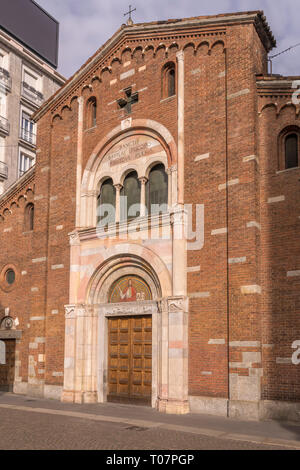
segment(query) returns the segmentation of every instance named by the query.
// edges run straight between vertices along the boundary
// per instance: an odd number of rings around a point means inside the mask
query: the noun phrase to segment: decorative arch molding
[[[122,129],[122,124],[117,126],[100,141],[91,154],[84,171],[81,184],[81,213],[80,226],[95,226],[95,222],[96,218],[95,214],[96,208],[96,194],[99,189],[99,184],[104,181],[104,177],[111,177],[114,184],[121,184],[116,178],[120,178],[120,174],[109,171],[101,174],[101,164],[105,156],[113,147],[126,138],[134,136],[145,136],[157,141],[161,146],[165,153],[165,155],[161,157],[160,162],[164,164],[166,170],[171,167],[176,165],[177,159],[177,147],[174,139],[170,132],[161,124],[155,121],[142,119],[132,120],[131,128]],[[136,170],[135,165],[129,162],[128,165],[122,167],[122,174],[131,169]],[[155,162],[159,162],[157,156],[153,155],[148,158],[147,163],[147,167]],[[146,175],[138,173],[138,177],[143,177]]]
[[[145,60],[149,52],[153,59],[158,56],[157,52],[163,48],[165,57],[172,53],[180,50],[184,51],[185,49],[192,48],[195,55],[202,53],[209,56],[215,49],[215,45],[222,45],[224,51],[226,48],[226,31],[214,31],[212,32],[202,32],[182,34],[178,37],[174,37],[172,42],[169,42],[164,36],[156,39],[152,39],[150,44],[145,45],[145,42],[135,45],[136,41],[125,41],[119,45],[116,49],[112,51],[104,58],[92,67],[90,71],[74,84],[67,94],[61,96],[57,103],[52,109],[52,113],[57,113],[61,116],[61,110],[64,105],[71,107],[71,103],[73,99],[78,97],[86,88],[92,86],[93,81],[97,80],[101,84],[103,75],[107,72],[108,76],[113,76],[113,71],[112,67],[115,61],[122,65],[124,63],[126,52],[130,54],[131,60],[135,58],[137,50],[141,52],[141,56]],[[179,38],[183,42],[179,43]]]
[[[262,115],[263,111],[265,111],[270,108],[274,110],[276,117],[278,117],[282,114],[285,109],[292,108],[295,112],[295,116],[299,118],[300,112],[300,105],[296,106],[296,105],[290,102],[285,103],[280,106],[279,106],[277,102],[269,102],[271,103],[267,103],[262,106],[259,112],[259,115]]]
[[[156,253],[149,249],[133,243],[127,243],[124,245],[118,245],[105,251],[106,259],[97,266],[87,285],[86,291],[85,302],[90,305],[108,303],[107,297],[110,286],[119,278],[125,275],[136,275],[144,279],[151,289],[153,300],[172,295],[172,285],[171,276],[167,268],[162,260]]]

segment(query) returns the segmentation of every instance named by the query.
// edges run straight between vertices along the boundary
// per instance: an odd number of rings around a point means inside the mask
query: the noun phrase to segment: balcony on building
[[[8,177],[8,167],[5,163],[0,161],[0,181],[2,180],[6,180]]]
[[[20,131],[20,139],[28,144],[32,145],[30,146],[35,146],[36,144],[36,134],[34,133],[29,129],[25,128],[21,128]]]
[[[11,90],[12,84],[12,80],[8,71],[5,69],[1,67],[0,68],[0,89],[6,92],[10,92]]]
[[[22,92],[22,97],[39,107],[41,106],[44,100],[44,97],[42,93],[38,91],[27,83],[28,82],[23,81],[22,83],[22,87],[21,94]]]
[[[0,133],[7,135],[9,135],[10,125],[8,119],[2,116],[0,116]]]

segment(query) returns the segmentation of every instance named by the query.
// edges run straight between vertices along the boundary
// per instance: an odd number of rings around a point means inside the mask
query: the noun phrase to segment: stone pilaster
[[[84,305],[69,305],[65,307],[65,353],[64,376],[64,387],[62,395],[62,401],[66,402],[85,403],[92,403],[97,402],[96,351],[97,331],[97,318],[95,313],[93,307]]]
[[[160,369],[160,383],[157,407],[159,411],[174,414],[184,414],[189,412],[188,391],[188,301],[187,297],[180,296],[176,297],[170,297],[161,302],[161,345],[160,358],[161,362]]]

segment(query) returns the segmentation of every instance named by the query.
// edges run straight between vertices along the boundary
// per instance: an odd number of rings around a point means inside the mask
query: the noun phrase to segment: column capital
[[[144,176],[138,178],[141,183],[142,184],[146,184],[148,180],[149,179]]]
[[[184,52],[185,51],[181,50],[177,52],[176,55],[178,61],[184,61]]]
[[[69,233],[69,242],[71,246],[80,246],[80,240],[79,233],[76,231],[72,231],[74,232]]]
[[[119,183],[113,185],[116,189],[117,191],[121,191],[121,190],[123,187],[123,185]]]

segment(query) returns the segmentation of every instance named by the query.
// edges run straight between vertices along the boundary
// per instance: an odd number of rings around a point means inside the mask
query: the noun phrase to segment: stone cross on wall
[[[139,96],[138,97],[138,92],[132,93],[132,89],[133,88],[129,87],[125,89],[124,90],[125,94],[125,98],[121,98],[117,100],[117,102],[120,108],[125,110],[127,114],[130,114],[132,110],[132,105],[138,102]]]

